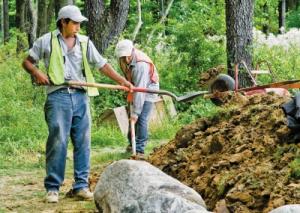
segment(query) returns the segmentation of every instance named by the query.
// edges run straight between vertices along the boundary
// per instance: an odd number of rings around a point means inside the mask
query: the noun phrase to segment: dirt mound
[[[199,77],[199,81],[198,83],[199,87],[207,87],[220,73],[224,73],[226,69],[225,65],[219,65],[219,66],[211,68],[206,71],[201,73]]]
[[[300,152],[300,142],[291,141],[292,136],[286,125],[286,121],[281,106],[287,99],[274,95],[256,95],[249,97],[231,97],[231,103],[217,115],[211,118],[202,118],[189,125],[183,127],[172,141],[156,149],[149,157],[149,161],[163,171],[196,190],[204,199],[209,209],[217,212],[221,209],[226,209],[230,212],[240,213],[255,212],[268,212],[272,209],[285,204],[299,203],[300,193],[299,164],[296,173],[291,165],[299,160]]]

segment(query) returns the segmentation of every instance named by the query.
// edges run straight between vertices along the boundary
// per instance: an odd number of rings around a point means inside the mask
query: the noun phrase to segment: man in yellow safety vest
[[[74,150],[73,149],[74,168],[74,176],[73,193],[76,197],[85,200],[93,199],[93,193],[89,191],[88,179],[90,167],[90,161],[91,121],[88,96],[93,96],[98,95],[98,90],[94,88],[71,87],[64,85],[64,82],[73,80],[87,82],[95,82],[89,65],[92,65],[98,69],[105,75],[122,85],[132,88],[132,84],[116,72],[99,53],[92,42],[85,36],[79,34],[80,26],[81,22],[88,20],[82,15],[78,7],[71,4],[60,9],[57,20],[57,30],[48,33],[40,37],[35,42],[23,64],[24,69],[31,75],[37,84],[46,85],[47,99],[44,107],[45,117],[48,127],[49,132],[46,147],[46,175],[44,183],[47,192],[46,201],[52,203],[57,203],[59,196],[59,189],[64,180],[64,176],[66,159],[68,139],[70,135]],[[48,73],[41,72],[36,65],[43,58]]]

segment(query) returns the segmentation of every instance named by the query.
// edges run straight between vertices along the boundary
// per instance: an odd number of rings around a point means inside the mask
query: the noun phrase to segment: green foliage
[[[178,121],[178,119],[176,118],[171,119],[166,119],[160,124],[156,126],[152,126],[150,130],[151,134],[150,132],[149,138],[152,140],[161,140],[166,139],[173,138],[181,125]]]
[[[161,84],[163,88],[167,88],[180,93],[188,92],[190,90],[198,89],[197,85],[200,73],[207,70],[209,68],[225,63],[225,45],[222,39],[215,41],[209,37],[223,35],[225,31],[225,27],[224,8],[220,7],[224,5],[223,1],[217,1],[213,3],[210,1],[187,1],[176,2],[174,6],[175,9],[171,11],[168,23],[166,27],[169,39],[164,42],[166,42],[165,46],[167,47],[163,53],[163,51],[156,54],[154,58],[159,70],[161,78]],[[189,6],[193,3],[193,7]],[[210,18],[214,16],[214,20]]]
[[[268,30],[267,34],[268,33],[277,33],[278,31],[278,4],[279,4],[278,0],[257,0],[255,1],[254,14],[254,24],[255,28],[261,30],[262,32],[264,25]]]
[[[277,80],[285,80],[298,79],[300,78],[300,74],[298,71],[300,68],[300,49],[297,47],[290,47],[287,49],[278,46],[270,47],[266,46],[268,45],[264,45],[259,47],[254,48],[253,57],[253,63],[255,64],[260,61],[264,61],[262,60],[268,61],[271,66],[271,68],[273,72],[277,78]],[[265,63],[261,68],[267,70],[268,68]]]
[[[300,28],[300,6],[298,9],[289,11],[287,14],[286,21],[286,25],[288,29],[293,28]]]
[[[218,111],[218,107],[216,107],[210,100],[202,99],[204,98],[199,98],[194,101],[193,102],[193,103],[187,110],[180,114],[179,115],[178,119],[180,124],[188,124],[195,120],[195,119],[203,117],[211,117],[215,115]]]
[[[0,157],[1,167],[10,165],[14,162],[14,165],[21,165],[24,161],[24,153],[31,154],[35,152],[42,152],[47,131],[43,116],[43,88],[35,88],[31,85],[31,81],[28,75],[21,67],[21,61],[24,56],[23,54],[15,55],[16,43],[13,38],[7,45],[1,47],[0,58],[0,106]]]

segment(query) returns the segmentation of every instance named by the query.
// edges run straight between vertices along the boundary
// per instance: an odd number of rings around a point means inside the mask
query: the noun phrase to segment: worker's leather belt
[[[72,94],[75,93],[80,92],[82,93],[86,91],[82,88],[67,87],[63,87],[65,88],[61,88],[57,90],[57,92],[64,93]]]

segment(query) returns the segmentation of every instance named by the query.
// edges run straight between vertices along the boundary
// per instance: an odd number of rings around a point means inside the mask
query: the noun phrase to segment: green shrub
[[[295,10],[291,10],[287,13],[286,20],[286,25],[288,29],[293,28],[300,28],[300,7],[297,7],[299,8]]]
[[[193,102],[187,110],[182,113],[180,113],[178,119],[181,124],[188,124],[195,120],[195,119],[203,117],[210,117],[214,115],[218,112],[218,107],[216,107],[210,100],[202,99],[204,98],[199,98],[193,101]]]
[[[255,65],[258,61],[260,61],[265,60],[269,62],[271,66],[271,68],[273,72],[277,78],[278,82],[280,80],[284,80],[299,79],[300,77],[300,72],[297,71],[300,69],[300,48],[296,47],[290,47],[287,49],[283,48],[285,47],[277,46],[269,47],[265,45],[258,47],[254,48],[254,52],[253,59]],[[261,68],[262,69],[268,69],[268,68],[265,63]]]

